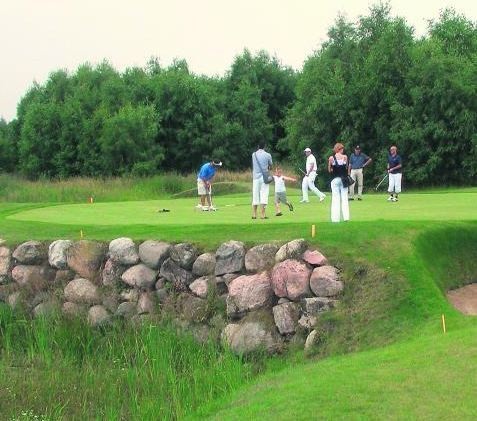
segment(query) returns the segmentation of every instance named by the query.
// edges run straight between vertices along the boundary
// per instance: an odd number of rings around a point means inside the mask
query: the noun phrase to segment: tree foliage
[[[85,63],[71,74],[63,70],[54,71],[43,85],[35,83],[18,104],[16,119],[8,123],[0,120],[0,168],[4,171],[21,173],[31,178],[76,176],[147,175],[162,171],[193,172],[204,162],[213,158],[222,159],[229,170],[250,168],[250,155],[259,142],[266,142],[276,161],[302,162],[302,149],[309,146],[314,150],[324,182],[325,159],[338,139],[350,148],[357,143],[374,159],[367,180],[371,183],[384,173],[387,151],[391,144],[396,144],[404,162],[405,179],[408,184],[421,185],[471,183],[477,173],[477,30],[475,23],[450,9],[443,11],[439,19],[430,22],[427,36],[418,38],[404,19],[392,16],[389,3],[371,6],[369,13],[352,23],[340,15],[329,30],[326,42],[306,60],[301,72],[295,72],[264,51],[253,54],[246,49],[235,58],[228,72],[221,78],[193,74],[184,60],[178,60],[163,68],[157,58],[151,58],[144,68],[134,67],[119,73],[106,61],[96,66]]]

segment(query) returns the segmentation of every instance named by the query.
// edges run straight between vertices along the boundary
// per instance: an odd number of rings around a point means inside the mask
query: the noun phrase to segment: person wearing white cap
[[[315,193],[318,197],[321,203],[325,199],[326,195],[317,188],[314,183],[317,173],[317,165],[316,160],[309,147],[304,149],[306,157],[306,172],[303,178],[302,185],[302,196],[301,203],[309,203],[308,189]]]
[[[214,211],[217,209],[212,205],[211,196],[211,188],[212,180],[216,173],[217,168],[222,167],[222,162],[218,160],[213,160],[202,165],[198,173],[197,184],[198,194],[200,198],[200,202],[197,206],[198,209],[205,211]],[[207,198],[207,206],[204,204]]]

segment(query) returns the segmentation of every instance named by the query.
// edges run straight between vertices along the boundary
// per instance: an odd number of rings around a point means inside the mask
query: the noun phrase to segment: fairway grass
[[[379,349],[295,365],[289,365],[285,370],[264,375],[254,384],[215,406],[203,408],[193,417],[197,419],[207,417],[217,420],[241,419],[284,420],[336,419],[341,420],[390,419],[471,420],[477,417],[475,398],[477,394],[477,327],[446,334],[442,333]]]

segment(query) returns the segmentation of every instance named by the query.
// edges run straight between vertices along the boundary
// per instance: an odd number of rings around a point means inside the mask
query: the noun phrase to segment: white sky
[[[106,58],[119,72],[130,66],[144,67],[150,57],[157,56],[162,66],[168,66],[174,58],[184,58],[192,71],[199,74],[222,75],[229,69],[235,57],[247,48],[254,53],[262,49],[275,56],[284,64],[299,70],[308,56],[326,39],[326,34],[340,12],[353,22],[361,15],[367,15],[369,6],[378,2],[372,0],[131,0],[0,0],[0,40],[1,44],[0,83],[0,116],[8,121],[15,117],[17,103],[34,81],[44,83],[52,70],[65,69],[74,72],[79,65],[86,62],[97,64]],[[405,17],[409,24],[415,27],[417,35],[424,35],[428,19],[438,19],[440,10],[446,7],[453,7],[469,19],[477,22],[477,0],[391,0],[392,14]]]

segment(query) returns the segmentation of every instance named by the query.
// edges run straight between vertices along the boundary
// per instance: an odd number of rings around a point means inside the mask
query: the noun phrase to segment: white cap
[[[311,152],[311,149],[308,147],[304,149],[304,152]]]

